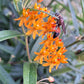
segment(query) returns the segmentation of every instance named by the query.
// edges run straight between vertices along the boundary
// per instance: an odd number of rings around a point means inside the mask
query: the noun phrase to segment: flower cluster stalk
[[[29,50],[28,40],[28,36],[25,35],[25,39],[26,46],[26,50],[29,61],[30,62],[32,62],[30,57]],[[22,30],[24,34],[26,34],[24,27],[24,25],[22,25]]]

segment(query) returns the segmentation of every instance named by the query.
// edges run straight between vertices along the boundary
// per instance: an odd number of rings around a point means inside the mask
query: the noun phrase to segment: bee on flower
[[[59,39],[59,36],[61,32],[59,27],[62,25],[62,28],[65,34],[65,28],[64,23],[62,18],[59,14],[57,15],[56,13],[56,17],[57,16],[60,18],[58,19],[54,18],[43,12],[36,11],[28,9],[26,9],[24,8],[22,12],[22,16],[21,16],[18,18],[14,20],[18,21],[19,20],[20,21],[19,24],[20,27],[25,26],[27,30],[25,33],[25,37],[26,36],[32,35],[34,40],[36,37],[36,35],[41,36],[42,36],[42,39],[46,34],[47,38],[40,43],[40,45],[43,44],[43,48],[39,51],[41,52],[35,52],[36,56],[37,55],[34,60],[35,61],[37,61],[44,66],[49,66],[49,71],[50,73],[52,69],[55,65],[56,66],[56,70],[60,64],[63,63],[68,63],[67,60],[67,58],[63,54],[67,51],[61,39]],[[46,7],[41,8],[41,5],[37,5],[37,3],[35,3],[34,8],[35,9],[47,12],[49,13],[49,12]],[[46,18],[48,18],[47,21],[44,21],[44,18],[48,17]],[[38,2],[42,2],[44,0],[38,0]],[[54,31],[54,35],[53,33]]]

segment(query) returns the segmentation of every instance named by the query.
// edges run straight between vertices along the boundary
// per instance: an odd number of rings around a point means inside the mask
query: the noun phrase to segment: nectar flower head
[[[40,52],[35,52],[36,56],[37,55],[35,59],[33,60],[36,61],[37,61],[44,66],[49,66],[49,71],[50,73],[52,69],[55,65],[56,66],[56,70],[60,64],[63,63],[69,63],[67,61],[67,57],[66,59],[65,55],[62,55],[67,51],[63,44],[63,42],[61,42],[61,41],[58,37],[54,39],[53,38],[51,33],[50,33],[48,34],[47,35],[47,39],[40,43],[40,44],[44,44],[44,45]]]
[[[20,17],[16,19],[13,19],[16,21],[20,20],[19,24],[20,28],[23,24],[26,24],[24,23],[28,20],[26,19],[29,15],[29,9],[26,10],[24,7],[23,11],[23,15]]]
[[[32,35],[33,33],[33,38],[34,40],[37,34],[39,36],[44,35],[42,36],[43,38],[45,34],[50,33],[48,32],[53,32],[54,31],[53,28],[54,27],[57,25],[55,24],[56,22],[54,18],[53,20],[51,16],[49,16],[47,21],[45,23],[44,18],[45,18],[49,15],[47,14],[42,12],[36,11],[30,11],[30,9],[27,9],[23,8],[23,11],[22,16],[14,20],[17,20],[15,21],[20,20],[19,24],[20,28],[23,24],[27,29],[28,31],[27,30],[26,35]],[[43,7],[42,9],[41,6],[42,5],[37,5],[37,3],[35,3],[34,8],[35,9],[47,12],[50,12],[46,9],[48,8]]]
[[[41,5],[39,4],[38,6],[37,3],[35,3],[34,8],[40,10]]]
[[[56,80],[52,77],[50,75],[48,79],[49,81],[50,82],[54,82]]]
[[[35,61],[37,61],[44,66],[49,66],[49,71],[50,73],[52,69],[55,65],[56,66],[56,70],[60,64],[63,63],[68,63],[67,60],[67,58],[63,54],[67,51],[66,48],[65,48],[63,43],[62,40],[61,41],[57,35],[54,39],[52,32],[53,33],[54,32],[58,32],[58,33],[62,32],[60,30],[60,28],[57,28],[56,30],[57,25],[56,24],[56,19],[52,17],[45,13],[43,13],[45,12],[49,12],[46,7],[41,8],[41,5],[37,5],[37,3],[35,3],[34,8],[34,9],[41,10],[40,12],[39,11],[35,11],[33,10],[32,12],[32,10],[23,8],[22,14],[23,15],[18,18],[14,20],[16,20],[16,21],[20,20],[19,24],[20,28],[21,26],[25,26],[27,28],[27,32],[26,30],[25,35],[33,35],[33,39],[37,38],[36,37],[36,35],[41,36],[42,34],[42,38],[46,35],[47,35],[47,39],[42,41],[40,44],[43,44],[43,48],[39,51],[41,52],[35,52],[36,56],[37,55],[34,60]],[[43,20],[47,18],[47,21]],[[43,12],[41,12],[41,11],[45,11]]]

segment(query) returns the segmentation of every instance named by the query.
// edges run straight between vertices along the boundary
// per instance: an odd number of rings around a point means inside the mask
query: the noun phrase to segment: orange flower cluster
[[[51,69],[55,66],[56,66],[56,70],[57,69],[60,63],[69,63],[67,62],[67,58],[64,58],[66,57],[62,54],[65,53],[67,51],[63,44],[63,42],[61,42],[61,40],[57,37],[53,39],[53,37],[51,33],[48,33],[47,35],[47,39],[40,43],[40,44],[44,44],[43,48],[41,49],[39,53],[37,52],[34,53],[38,56],[33,60],[35,61],[39,61],[41,65],[42,64],[44,66],[51,66],[49,68],[49,72],[51,72]]]
[[[48,16],[48,14],[42,12],[36,11],[32,11],[29,9],[23,9],[23,15],[20,17],[14,20],[17,20],[15,21],[20,20],[19,25],[20,27],[24,25],[27,29],[26,35],[33,35],[33,39],[35,39],[36,35],[41,36],[42,36],[42,38],[46,35],[47,35],[47,39],[41,42],[40,44],[44,44],[43,48],[39,51],[41,52],[35,52],[36,56],[37,55],[35,59],[33,60],[35,61],[39,61],[41,65],[42,64],[44,66],[50,66],[49,68],[49,72],[51,72],[51,69],[55,66],[56,66],[56,70],[57,69],[60,63],[67,63],[67,58],[64,58],[66,57],[62,54],[65,53],[67,51],[64,46],[63,43],[59,38],[60,37],[53,38],[52,32],[57,32],[55,28],[56,28],[56,19],[50,16]],[[36,3],[34,7],[34,9],[41,10],[41,11],[50,12],[46,9],[48,8],[43,7],[45,8],[41,8],[41,6]],[[44,19],[45,19],[47,18],[47,19],[45,22]]]
[[[47,32],[51,32],[55,31],[53,27],[57,26],[56,25],[55,23],[56,23],[55,19],[50,16],[49,17],[47,22],[44,21],[44,18],[49,16],[47,15],[49,14],[42,13],[44,12],[34,11],[30,11],[30,9],[25,10],[27,9],[23,9],[23,15],[20,17],[14,20],[20,20],[19,26],[22,26],[24,23],[25,27],[29,30],[26,32],[26,35],[32,35],[33,33],[33,39],[35,39],[36,35],[40,35],[39,36],[43,35],[44,36]],[[45,8],[41,8],[40,5],[37,5],[37,2],[34,7],[34,9],[37,9],[42,11],[49,12],[47,9],[48,8],[43,7]]]

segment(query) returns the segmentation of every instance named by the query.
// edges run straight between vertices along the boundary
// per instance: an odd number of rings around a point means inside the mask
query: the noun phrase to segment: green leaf
[[[79,29],[78,24],[75,13],[71,4],[70,0],[68,0],[68,4],[70,9],[73,22],[75,30],[77,31],[75,32],[78,37],[79,35]]]
[[[20,79],[16,81],[16,84],[20,84],[21,80],[22,79]]]
[[[24,5],[25,8],[31,8],[29,7],[32,3],[31,4],[31,0],[24,0],[23,4],[24,2],[23,6]]]
[[[56,2],[64,8],[69,12],[70,12],[69,8],[63,4],[56,0]]]
[[[32,48],[36,41],[37,41],[38,37],[37,36],[34,40],[32,36],[31,35],[29,45],[29,50],[31,53]]]
[[[0,31],[0,41],[6,40],[12,38],[19,36],[23,36],[24,35],[20,33],[20,32],[12,30],[3,30],[5,31]]]
[[[32,60],[35,56],[34,52],[38,52],[42,47],[42,45],[40,45],[40,42],[43,42],[41,41],[45,39],[46,39],[46,34],[42,40],[42,38],[42,36],[39,37],[36,41],[32,48],[30,55]]]
[[[21,38],[17,38],[18,41],[24,45],[25,45],[25,43]]]
[[[10,54],[14,54],[14,49],[11,47],[4,45],[0,44],[0,50],[2,50]]]
[[[20,11],[24,8],[31,8],[29,7],[31,4],[31,0],[13,0],[14,6],[16,10],[20,13]]]
[[[22,2],[21,4],[19,3],[23,1],[21,0],[13,0],[13,2],[15,9],[19,12],[20,11],[19,7],[19,5],[22,11]]]
[[[10,76],[4,69],[0,64],[0,79],[3,83],[4,84],[16,84],[12,78]]]
[[[21,64],[14,64],[16,65],[12,65],[10,68],[11,70],[10,71],[10,75],[15,79],[23,77],[23,65]],[[5,67],[5,69],[6,69],[6,68]]]
[[[83,74],[78,73],[77,72],[76,77],[74,83],[75,84],[82,84],[80,83],[82,75]]]
[[[53,76],[57,76],[67,72],[72,71],[72,69],[68,67],[64,67],[66,68],[59,69],[55,71],[51,72],[52,77]],[[84,63],[74,66],[76,68],[81,68],[79,67],[84,66]]]
[[[2,0],[0,0],[0,13],[2,9],[1,6]]]
[[[31,60],[34,56],[35,55],[34,52],[36,52],[40,46],[40,42],[42,41],[42,37],[40,36],[36,41],[33,46],[30,54],[31,58]]]
[[[68,58],[72,60],[76,59],[76,56],[74,52],[70,50],[69,50],[65,53],[63,54]]]
[[[20,60],[20,59],[22,56],[21,52],[25,51],[24,50],[24,48],[25,46],[19,42],[18,43],[14,51],[13,50],[15,57],[10,61],[14,62]]]
[[[84,61],[84,51],[82,51],[78,54],[76,54],[76,56],[77,60],[81,60]]]
[[[83,13],[83,19],[84,17],[84,0],[81,0],[82,11]]]
[[[76,15],[77,19],[84,23],[84,19],[83,19]]]
[[[36,64],[32,63],[25,62],[23,68],[23,78],[24,84],[36,84],[37,80],[37,71]]]
[[[8,20],[6,18],[1,11],[0,16],[0,28],[1,26],[1,25],[5,24],[6,26],[8,24]],[[2,24],[2,23],[3,23],[4,24]]]

